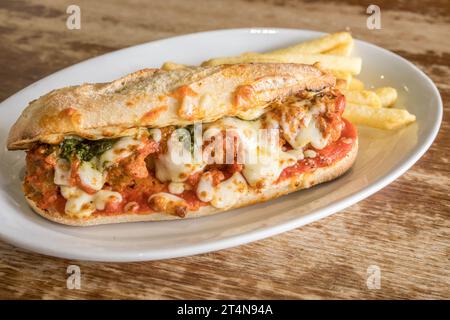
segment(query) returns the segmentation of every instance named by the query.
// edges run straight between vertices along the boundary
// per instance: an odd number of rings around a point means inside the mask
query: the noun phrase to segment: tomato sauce
[[[27,196],[37,203],[40,208],[45,210],[54,206],[54,203],[58,200],[59,190],[57,186],[53,183],[54,177],[54,171],[53,169],[56,161],[47,147],[43,146],[38,146],[28,151],[26,159],[27,163],[27,175],[24,181],[24,189]]]
[[[313,158],[307,158],[299,161],[294,165],[283,170],[277,182],[280,182],[291,177],[302,173],[311,172],[318,168],[331,165],[345,157],[351,150],[356,141],[357,133],[356,128],[348,121],[342,118],[344,125],[342,129],[340,138],[323,149],[319,150],[312,148],[317,154],[317,156]]]
[[[131,175],[137,170],[130,170],[128,161],[123,161],[116,167],[110,170],[104,189],[113,190],[121,193],[123,200],[120,204],[112,206],[107,205],[104,211],[95,211],[92,215],[115,215],[125,212],[141,214],[152,212],[147,199],[153,194],[159,192],[168,192],[168,183],[163,183],[156,179],[153,172],[149,170],[148,175],[139,174]],[[59,192],[59,187],[53,184],[55,159],[48,151],[48,146],[42,145],[32,149],[27,153],[27,175],[24,182],[24,187],[27,195],[42,209],[52,208],[63,214],[66,201]],[[343,125],[340,138],[321,150],[312,149],[317,153],[317,157],[300,160],[293,166],[284,169],[279,178],[277,183],[296,175],[313,171],[318,168],[330,165],[343,158],[350,152],[356,140],[357,134],[356,129],[348,120],[342,119]],[[189,210],[196,210],[208,204],[199,200],[194,191],[200,177],[200,173],[195,173],[186,181],[187,189],[177,196],[185,200]],[[227,167],[219,166],[210,169],[220,171],[225,179],[231,176],[234,172],[242,170],[242,165],[232,165]],[[154,145],[151,151],[147,150],[143,154],[155,152]],[[143,160],[141,156],[139,163],[143,166]]]

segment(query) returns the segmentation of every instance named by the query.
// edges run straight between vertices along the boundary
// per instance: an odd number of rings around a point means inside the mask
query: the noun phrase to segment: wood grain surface
[[[366,26],[366,9],[371,1],[230,0],[226,1],[194,0],[132,0],[128,1],[36,0],[16,1],[0,0],[0,101],[37,80],[60,69],[91,57],[132,45],[181,34],[224,28],[249,27],[288,27],[333,32],[346,29],[351,30],[354,36],[391,50],[410,60],[428,74],[437,85],[443,98],[445,111],[441,130],[432,147],[414,167],[392,184],[365,200],[327,218],[298,229],[264,240],[230,249],[191,257],[152,262],[132,263],[97,263],[63,260],[23,251],[0,241],[0,297],[44,299],[65,298],[182,298],[186,299],[207,298],[336,298],[340,299],[369,298],[385,299],[450,298],[450,48],[450,4],[448,0],[434,1],[376,1],[382,12],[382,30],[368,30]],[[67,30],[66,25],[66,8],[71,3],[81,7],[81,30]],[[72,263],[81,267],[81,290],[69,290],[66,286],[66,267]],[[381,269],[381,288],[369,290],[366,285],[367,267],[375,264]]]

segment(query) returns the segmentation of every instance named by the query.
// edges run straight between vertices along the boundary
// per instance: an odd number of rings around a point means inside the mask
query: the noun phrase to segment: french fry
[[[381,108],[382,105],[380,99],[376,93],[372,91],[364,90],[343,90],[346,100],[348,104],[359,105],[364,105],[369,106],[375,108]]]
[[[331,73],[337,78],[341,79],[350,80],[351,74],[349,73],[336,70],[330,70]]]
[[[416,117],[404,109],[388,108],[374,108],[367,106],[359,106],[347,105],[344,112],[343,116],[354,124],[364,125],[381,129],[395,130],[415,121]]]
[[[360,80],[354,77],[352,77],[349,84],[348,89],[351,90],[364,90],[365,87],[363,82]]]
[[[396,89],[395,89],[391,87],[383,87],[375,89],[375,93],[377,94],[380,99],[382,107],[390,107],[396,102],[398,95]]]
[[[336,87],[341,90],[347,90],[352,77],[350,73],[343,72],[332,70],[329,71],[336,77]]]
[[[168,71],[185,68],[188,67],[187,65],[175,63],[170,61],[166,61],[161,67],[162,70]]]
[[[319,38],[300,43],[295,45],[280,49],[269,52],[271,54],[277,54],[286,55],[302,53],[303,54],[316,54],[324,52],[332,49],[344,43],[348,43],[352,40],[352,36],[347,32],[339,32],[337,33],[329,34]]]
[[[308,54],[270,54],[250,53],[246,53],[239,56],[218,58],[208,60],[202,63],[202,66],[211,66],[225,64],[248,63],[252,62],[259,63],[296,63],[313,64],[317,62],[325,69],[348,73],[354,75],[360,73],[362,63],[361,58],[353,57],[347,57],[331,55],[315,54],[310,55]]]
[[[345,43],[343,43],[329,50],[320,53],[327,54],[342,56],[350,56],[354,46],[354,42],[352,38],[351,40]]]
[[[330,70],[331,73],[335,76],[337,80],[343,80],[345,83],[345,87],[343,87],[343,89],[347,89],[352,77],[352,76],[350,73],[333,70]]]

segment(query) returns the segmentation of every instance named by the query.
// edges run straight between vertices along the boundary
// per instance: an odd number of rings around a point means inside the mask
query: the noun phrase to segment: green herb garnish
[[[117,139],[88,140],[82,140],[75,138],[66,138],[60,145],[60,157],[66,159],[70,161],[76,155],[80,160],[85,161],[89,161],[96,156],[103,154],[106,151],[112,148]]]

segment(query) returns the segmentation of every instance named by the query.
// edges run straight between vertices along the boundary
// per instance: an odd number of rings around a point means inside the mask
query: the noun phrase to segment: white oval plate
[[[288,45],[322,35],[318,32],[288,29],[233,29],[192,34],[148,43],[110,53],[75,65],[53,74],[27,87],[0,104],[0,139],[2,146],[0,153],[0,235],[2,239],[21,247],[48,255],[74,259],[105,261],[132,261],[161,259],[191,255],[235,246],[271,236],[315,221],[345,208],[369,196],[384,187],[402,174],[418,160],[430,146],[438,131],[442,115],[442,103],[438,90],[429,78],[414,65],[395,54],[366,42],[356,41],[355,55],[363,57],[363,71],[360,77],[370,86],[393,86],[399,90],[399,105],[406,105],[408,110],[417,116],[417,122],[397,132],[387,132],[373,129],[359,128],[360,148],[356,163],[348,173],[334,181],[288,195],[272,201],[200,219],[159,222],[147,222],[100,226],[84,228],[59,225],[48,221],[35,214],[27,205],[23,197],[20,178],[24,171],[24,152],[7,152],[5,145],[9,129],[28,102],[56,88],[87,82],[105,82],[145,67],[158,67],[167,60],[190,64],[197,64],[211,57],[233,55],[248,51],[264,51]]]

